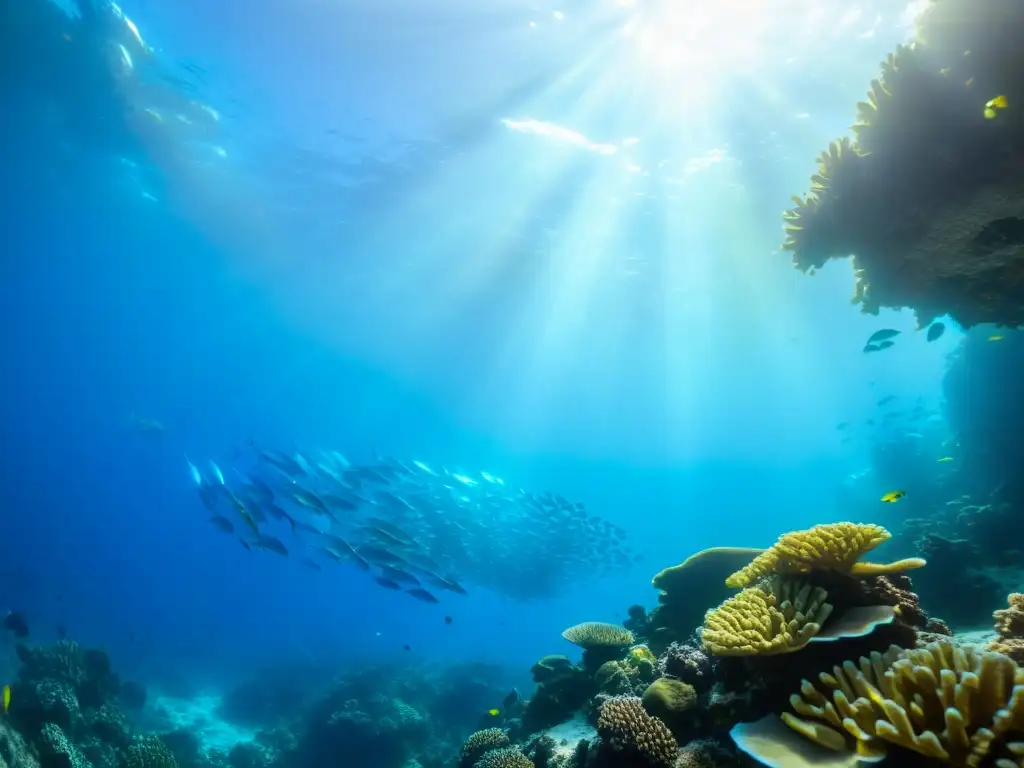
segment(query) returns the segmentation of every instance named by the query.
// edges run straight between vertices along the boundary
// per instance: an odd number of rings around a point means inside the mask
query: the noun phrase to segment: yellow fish
[[[945,462],[951,462],[955,460],[953,457],[946,456],[948,457],[943,457],[938,459],[938,462],[942,463]]]
[[[984,113],[985,119],[994,119],[997,115],[998,110],[1006,109],[1008,106],[1008,100],[1004,95],[1000,95],[986,102]]]
[[[8,684],[3,687],[3,710],[5,714],[8,712],[11,699],[11,688]]]
[[[1006,338],[1002,335],[996,334],[997,335],[992,335],[988,337],[987,341],[992,342],[1000,341]]]
[[[496,717],[500,715],[500,710],[493,708],[488,710],[488,715],[492,717]]]
[[[894,503],[903,498],[907,493],[903,490],[895,490],[885,494],[881,497],[881,501],[885,503]]]

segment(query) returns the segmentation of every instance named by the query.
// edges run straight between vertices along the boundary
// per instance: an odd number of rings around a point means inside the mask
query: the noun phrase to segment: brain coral
[[[926,562],[916,557],[887,564],[861,563],[860,558],[889,539],[892,535],[884,528],[877,525],[841,522],[814,526],[810,529],[783,534],[772,547],[756,557],[745,567],[728,577],[725,583],[731,587],[744,587],[769,574],[802,574],[817,569],[825,569],[860,575],[877,575],[902,571],[923,566]]]
[[[568,628],[562,632],[563,638],[576,645],[585,649],[598,648],[624,648],[633,644],[634,638],[633,633],[619,625],[600,622],[586,622]]]
[[[598,723],[598,731],[605,744],[612,750],[631,753],[653,768],[672,768],[678,755],[678,744],[667,726],[659,719],[650,715],[644,710],[641,699],[637,697],[616,697],[608,700],[601,707]]]
[[[756,723],[735,726],[732,736],[740,748],[762,762],[804,764],[823,754],[847,754],[853,759],[876,761],[885,757],[893,746],[903,748],[958,768],[977,768],[985,764],[1006,768],[1021,766],[1024,753],[1024,672],[1007,656],[960,646],[949,640],[939,640],[921,649],[903,650],[893,646],[884,654],[877,653],[819,674],[817,684],[805,680],[790,702],[795,713],[786,712],[780,720],[772,716]],[[794,732],[805,738],[795,741],[791,737]]]
[[[475,764],[475,768],[534,768],[533,762],[516,747],[504,747],[486,752]]]

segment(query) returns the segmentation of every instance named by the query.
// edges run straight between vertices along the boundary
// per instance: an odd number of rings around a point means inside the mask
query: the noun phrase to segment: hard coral
[[[474,732],[464,743],[461,749],[460,767],[472,766],[487,752],[509,746],[511,741],[505,731],[499,728],[489,728]]]
[[[693,708],[697,702],[697,694],[693,686],[681,681],[668,678],[658,678],[643,693],[641,700],[645,710],[650,714],[661,719],[667,723]]]
[[[562,634],[564,639],[587,650],[601,648],[625,648],[631,645],[635,639],[631,631],[617,625],[600,622],[585,622],[566,629]]]
[[[475,768],[534,768],[533,762],[516,747],[504,747],[487,752],[475,763]]]
[[[807,530],[790,532],[781,536],[773,546],[756,557],[747,566],[727,577],[726,584],[733,587],[745,587],[762,577],[772,574],[804,574],[816,569],[834,570],[855,575],[872,575],[903,571],[923,566],[926,562],[916,557],[888,564],[859,563],[860,558],[890,538],[891,534],[885,528],[875,525],[843,522],[819,525]]]
[[[856,281],[854,299],[865,312],[877,313],[880,307],[913,307],[921,324],[948,312],[964,327],[983,322],[1024,325],[1024,302],[1020,299],[1024,278],[1024,185],[1019,181],[1024,147],[1024,122],[1019,114],[1000,114],[986,120],[985,102],[1000,94],[1016,104],[1024,93],[1024,56],[1010,35],[1024,23],[1024,7],[1013,0],[945,0],[932,3],[918,21],[918,41],[898,48],[882,63],[880,77],[871,83],[867,100],[857,105],[856,141],[838,140],[822,155],[807,198],[795,198],[797,206],[785,214],[787,237],[783,247],[793,252],[794,264],[806,272],[820,267],[829,259],[853,256]]]
[[[1024,594],[1018,593],[1012,593],[1007,597],[1008,607],[994,612],[995,629],[999,637],[989,644],[988,650],[1005,654],[1013,659],[1017,664],[1024,664]]]
[[[678,755],[678,744],[666,725],[657,718],[650,715],[645,711],[638,697],[617,697],[607,700],[601,707],[597,728],[602,740],[602,746],[614,752],[623,752],[640,759],[651,768],[672,768]]]
[[[828,602],[825,590],[792,580],[775,577],[757,586],[747,588],[706,614],[702,636],[704,647],[714,655],[765,655],[794,652],[804,647],[819,632],[834,608]]]
[[[989,762],[999,766],[1020,766],[1023,749],[1018,741],[1024,722],[1024,672],[1007,656],[963,647],[944,639],[921,649],[903,650],[894,646],[884,653],[875,653],[820,674],[816,685],[804,680],[799,693],[791,697],[792,712],[732,729],[737,745],[757,759],[777,764],[782,757],[791,766],[813,760],[818,751],[850,755],[850,761],[883,759],[893,747],[909,750],[958,768],[973,768]],[[792,732],[805,738],[794,742]]]
[[[139,739],[124,752],[124,768],[178,768],[176,759],[168,747],[158,738],[154,736],[144,736]]]

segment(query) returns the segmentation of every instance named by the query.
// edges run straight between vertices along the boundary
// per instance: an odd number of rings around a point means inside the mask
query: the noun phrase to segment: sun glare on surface
[[[670,79],[685,86],[685,91],[705,94],[722,73],[752,69],[764,58],[764,39],[771,31],[774,15],[764,0],[699,0],[687,3],[668,2],[661,0],[618,0],[626,19],[620,33],[631,43],[632,55],[638,68],[650,77]]]

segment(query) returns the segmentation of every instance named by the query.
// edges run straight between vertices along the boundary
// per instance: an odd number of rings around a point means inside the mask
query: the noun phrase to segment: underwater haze
[[[844,519],[898,530],[943,504],[963,423],[951,424],[946,402],[951,365],[997,330],[963,331],[955,320],[886,307],[873,316],[850,304],[854,268],[845,258],[804,276],[781,249],[781,213],[815,171],[817,154],[848,129],[881,60],[912,36],[924,3],[721,0],[675,4],[658,0],[257,2],[180,0],[0,0],[1,123],[3,356],[0,605],[28,627],[8,630],[1,672],[12,685],[14,718],[32,654],[66,641],[105,651],[116,674],[146,690],[127,741],[98,756],[79,744],[92,766],[131,762],[147,732],[180,734],[164,741],[184,767],[180,733],[191,729],[208,765],[357,765],[300,745],[301,757],[219,762],[209,755],[261,739],[253,735],[312,705],[327,680],[384,668],[407,680],[472,667],[477,692],[441,726],[435,705],[431,753],[417,752],[421,766],[458,765],[460,741],[489,717],[502,728],[532,694],[531,666],[546,654],[579,655],[562,630],[589,620],[627,626],[629,605],[657,606],[651,576],[710,546],[767,547],[782,533]],[[260,695],[261,716],[231,718],[223,703]],[[957,493],[999,487],[1016,465],[968,483]],[[411,752],[359,761],[372,768],[410,767]],[[913,537],[897,536],[881,558],[913,556]],[[960,623],[976,630],[1014,585],[1003,582],[998,601]],[[48,768],[38,732],[14,721]]]

